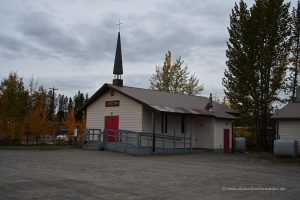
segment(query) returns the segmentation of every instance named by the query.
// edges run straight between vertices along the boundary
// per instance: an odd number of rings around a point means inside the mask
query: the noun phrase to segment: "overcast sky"
[[[17,71],[20,76],[24,77],[26,85],[31,76],[47,88],[55,86],[59,93],[73,96],[78,90],[91,95],[105,83],[111,83],[118,28],[117,23],[120,18],[122,23],[121,29],[122,53],[123,51],[124,84],[130,86],[148,88],[151,75],[155,70],[155,66],[162,65],[165,53],[169,50],[173,53],[173,58],[182,57],[191,72],[195,74],[204,86],[203,96],[208,96],[210,92],[219,97],[223,96],[222,78],[226,67],[225,63],[226,59],[225,53],[228,36],[227,29],[229,22],[229,15],[234,4],[235,0],[138,0],[37,0],[0,0],[0,79],[7,77],[9,73]],[[255,0],[247,0],[247,4],[252,4]],[[291,3],[294,7],[296,1]]]

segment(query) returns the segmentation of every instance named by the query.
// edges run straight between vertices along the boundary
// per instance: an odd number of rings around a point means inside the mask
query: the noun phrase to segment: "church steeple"
[[[115,57],[114,67],[113,74],[115,75],[119,75],[123,74],[122,56],[121,46],[120,33],[121,32],[118,32],[118,37],[116,50]]]
[[[119,86],[123,86],[123,79],[122,81],[121,76],[123,73],[122,55],[121,46],[120,31],[120,27],[121,23],[119,21],[119,28],[117,44],[116,49],[114,65],[113,73],[114,75],[113,84]]]

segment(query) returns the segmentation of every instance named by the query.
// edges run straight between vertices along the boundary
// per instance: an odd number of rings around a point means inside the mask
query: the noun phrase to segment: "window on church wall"
[[[181,133],[184,134],[186,133],[186,116],[181,116]]]
[[[162,120],[161,124],[162,124],[161,128],[161,132],[163,133],[167,133],[169,131],[167,130],[168,124],[168,118],[167,113],[162,113]]]

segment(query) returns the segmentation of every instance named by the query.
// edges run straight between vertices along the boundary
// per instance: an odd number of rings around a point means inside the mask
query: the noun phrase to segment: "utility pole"
[[[55,98],[55,91],[58,90],[57,88],[53,87],[48,89],[52,90],[52,98],[51,102],[50,107],[51,110],[49,119],[52,121],[54,117],[55,109],[54,107],[55,103],[54,104]]]

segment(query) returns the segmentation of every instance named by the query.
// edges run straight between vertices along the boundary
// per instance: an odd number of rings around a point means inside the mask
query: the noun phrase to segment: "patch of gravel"
[[[101,151],[90,151],[79,149],[58,148],[54,151],[45,149],[39,150],[16,150],[10,149],[0,150],[0,200],[19,199],[25,200],[38,199],[121,199],[186,199],[244,199],[299,199],[300,193],[300,167],[296,165],[277,163],[261,157],[255,154],[231,154],[227,155],[211,153],[198,153],[178,155],[159,155],[139,157],[117,152]],[[285,188],[285,190],[269,191],[233,191],[227,189],[238,188],[252,188]]]

